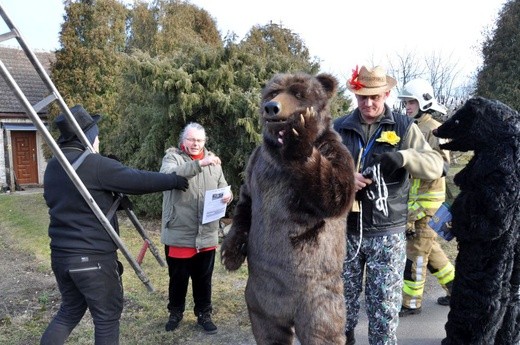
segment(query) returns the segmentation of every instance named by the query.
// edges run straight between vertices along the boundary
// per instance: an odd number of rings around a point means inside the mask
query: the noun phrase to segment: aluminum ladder
[[[2,61],[0,59],[0,72],[8,85],[22,105],[31,120],[43,137],[55,156],[98,219],[130,264],[139,278],[150,292],[154,292],[155,290],[140,265],[145,253],[148,247],[161,266],[165,267],[166,263],[132,210],[131,204],[125,195],[118,194],[107,216],[103,213],[77,174],[74,168],[68,161],[37,113],[39,111],[53,102],[57,101],[61,111],[72,125],[77,136],[91,153],[95,153],[93,148],[50,78],[36,56],[29,47],[0,4],[0,14],[10,31],[0,35],[0,42],[15,38],[49,91],[49,95],[32,106]],[[109,221],[119,208],[123,209],[143,239],[144,243],[138,256],[138,261],[133,257]]]

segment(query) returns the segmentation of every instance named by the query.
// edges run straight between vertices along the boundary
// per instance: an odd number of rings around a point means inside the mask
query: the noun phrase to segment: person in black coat
[[[123,307],[122,266],[117,259],[117,251],[118,247],[76,187],[57,158],[53,157],[48,162],[44,177],[44,198],[49,209],[50,221],[48,231],[50,239],[51,263],[61,295],[61,303],[59,311],[48,326],[41,338],[40,344],[63,344],[89,308],[95,327],[95,344],[119,344],[119,322]],[[168,174],[132,169],[113,159],[98,154],[99,148],[98,127],[99,115],[91,116],[80,104],[69,109],[96,152],[88,154],[75,171],[101,210],[106,214],[113,204],[117,194],[143,194],[175,189],[186,191],[188,184],[187,179],[174,173]],[[64,115],[60,114],[54,122],[60,131],[58,144],[69,163],[73,164],[87,148],[77,136],[72,126]],[[119,232],[116,214],[109,220],[114,230]]]

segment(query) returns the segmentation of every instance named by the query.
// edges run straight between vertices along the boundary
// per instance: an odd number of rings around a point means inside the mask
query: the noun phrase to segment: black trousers
[[[95,345],[119,345],[119,334],[120,318],[123,308],[123,288],[120,273],[120,266],[112,254],[109,259],[102,257],[88,256],[52,259],[52,267],[61,295],[61,303],[57,314],[48,326],[41,338],[40,345],[57,345],[64,344],[70,333],[80,321],[88,308],[91,314],[95,328]]]
[[[172,258],[168,256],[168,246],[165,246],[166,256],[166,260],[168,265],[169,279],[169,302],[167,307],[170,313],[183,313],[185,309],[186,296],[190,277],[192,284],[192,291],[194,303],[194,312],[197,317],[202,312],[212,312],[211,296],[212,290],[212,283],[211,283],[214,266],[216,250],[213,250],[201,252],[190,258],[184,259]]]

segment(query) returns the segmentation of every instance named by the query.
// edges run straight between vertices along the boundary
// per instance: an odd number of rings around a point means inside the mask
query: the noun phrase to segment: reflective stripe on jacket
[[[445,200],[446,190],[446,186],[445,177],[434,180],[430,180],[412,179],[410,188],[408,205],[409,213],[408,219],[410,223],[426,216],[433,216],[437,210]],[[439,139],[432,134],[433,129],[439,127],[440,123],[434,119],[429,113],[424,113],[416,122],[423,135],[432,148],[440,153],[444,161],[449,164],[450,160],[448,151],[439,149]]]

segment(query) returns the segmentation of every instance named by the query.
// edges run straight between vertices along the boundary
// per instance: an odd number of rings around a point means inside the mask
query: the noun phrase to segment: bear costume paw
[[[278,140],[282,145],[282,155],[285,159],[289,160],[304,161],[312,155],[313,148],[313,144],[316,139],[318,131],[318,121],[317,114],[312,106],[306,109],[305,114],[293,114],[287,122],[287,128],[279,132],[280,136]]]
[[[247,234],[238,235],[232,228],[221,245],[221,261],[224,266],[227,270],[232,271],[237,270],[242,265],[246,258],[247,254]]]

